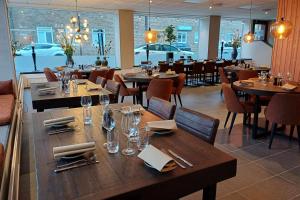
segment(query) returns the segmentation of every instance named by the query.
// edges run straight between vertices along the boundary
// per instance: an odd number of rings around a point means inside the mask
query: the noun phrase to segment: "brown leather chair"
[[[112,94],[109,95],[110,101],[110,103],[118,103],[118,99],[120,90],[120,83],[117,82],[112,80],[107,80],[106,87],[104,88],[112,93]]]
[[[172,70],[176,72],[176,74],[183,73],[184,73],[184,64],[182,63],[174,63],[173,66]]]
[[[115,71],[114,69],[109,69],[106,74],[106,79],[109,80],[113,80],[114,75]]]
[[[99,76],[98,76],[96,80],[96,84],[102,85],[100,86],[103,88],[104,88],[107,81],[107,79],[103,77]]]
[[[244,119],[243,123],[245,124],[248,117],[249,123],[251,119],[251,113],[254,113],[254,103],[252,102],[241,102],[238,98],[236,94],[229,84],[222,83],[222,88],[224,95],[225,104],[228,111],[228,112],[224,126],[224,128],[226,127],[228,120],[231,114],[232,111],[233,113],[232,119],[229,131],[229,133],[230,135],[237,113],[243,113],[244,115]]]
[[[173,85],[172,93],[174,96],[175,103],[177,106],[176,94],[178,98],[181,106],[182,108],[181,92],[184,86],[185,81],[186,77],[187,76],[183,73],[180,73],[176,82],[174,82],[174,87]]]
[[[156,97],[152,97],[149,102],[148,111],[156,115],[165,120],[169,120],[174,118],[174,114],[176,109],[176,106],[172,104],[168,101],[166,101],[162,99]]]
[[[176,110],[175,119],[176,122],[178,126],[179,127],[196,136],[212,145],[214,144],[219,124],[219,120],[192,110],[190,110],[186,108],[180,108]]]
[[[6,81],[0,81],[0,126],[3,125],[9,124],[11,122],[15,105],[15,97],[13,88],[13,84],[12,80],[8,80]]]
[[[221,82],[221,83],[230,84],[230,81],[227,76],[223,67],[221,67],[217,70],[219,70],[219,74]],[[221,87],[220,95],[222,96],[223,95],[223,91]]]
[[[5,152],[3,144],[0,143],[0,180],[2,180],[3,173],[4,167],[5,156]]]
[[[103,69],[99,70],[95,70],[91,71],[91,72],[89,76],[88,80],[94,83],[96,83],[97,77],[100,76],[106,78],[106,75],[108,71],[107,69]]]
[[[133,102],[135,105],[137,97],[139,94],[139,88],[128,88],[122,79],[118,74],[115,74],[114,77],[115,80],[120,83],[120,89],[121,103],[123,103],[125,95],[126,96],[133,96]]]
[[[258,72],[253,70],[241,70],[237,73],[238,79],[239,80],[247,80],[251,78],[255,78],[258,77]]]
[[[165,72],[169,70],[170,68],[169,64],[167,63],[160,63],[159,66],[159,71],[161,72]]]
[[[70,77],[72,77],[72,75],[77,75],[78,79],[83,79],[82,73],[77,70],[74,71],[70,73]]]
[[[167,79],[152,79],[150,83],[147,90],[146,94],[147,100],[147,105],[149,105],[149,100],[153,97],[157,97],[167,101],[171,100],[170,99],[173,87],[173,80]]]
[[[215,77],[216,67],[216,63],[212,61],[207,61],[204,65],[204,69],[203,73],[204,79],[203,77],[204,82],[208,82],[207,79],[208,78],[210,79],[210,83],[213,84],[215,83],[215,79],[214,81]]]
[[[58,81],[58,79],[54,72],[49,68],[44,68],[44,73],[48,82],[53,82]]]
[[[292,131],[294,126],[297,126],[299,148],[300,146],[300,112],[299,114],[300,106],[300,95],[298,94],[282,94],[278,93],[273,96],[270,102],[265,111],[265,114],[267,121],[272,123],[272,128],[270,140],[269,144],[269,148],[271,148],[278,124],[291,125],[292,127]],[[290,132],[290,137],[292,137],[293,131]],[[268,127],[268,122],[267,125]]]

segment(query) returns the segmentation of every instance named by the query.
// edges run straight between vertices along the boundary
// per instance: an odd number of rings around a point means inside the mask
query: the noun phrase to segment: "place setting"
[[[47,131],[48,135],[52,135],[64,133],[72,133],[78,129],[78,127],[76,124],[76,118],[73,116],[68,116],[64,117],[61,117],[52,119],[44,120],[43,124],[47,129]]]

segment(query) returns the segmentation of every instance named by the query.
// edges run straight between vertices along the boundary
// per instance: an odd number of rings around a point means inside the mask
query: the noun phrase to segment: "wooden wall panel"
[[[294,80],[300,81],[300,0],[278,0],[278,20],[283,14],[285,9],[285,15],[286,19],[290,21],[293,25],[293,30],[291,34],[287,39],[279,40],[275,40],[272,56],[272,73],[276,75],[280,72],[284,75],[289,71],[293,76]]]

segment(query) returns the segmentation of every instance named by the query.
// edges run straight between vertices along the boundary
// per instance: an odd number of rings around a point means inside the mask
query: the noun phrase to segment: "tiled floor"
[[[242,115],[238,116],[234,127],[230,136],[228,134],[226,128],[224,131],[223,126],[226,115],[226,109],[223,100],[220,96],[219,90],[220,86],[211,86],[209,87],[187,88],[184,89],[182,96],[184,106],[217,118],[221,120],[216,140],[215,146],[225,152],[237,158],[238,161],[237,176],[233,178],[220,183],[217,187],[217,199],[228,200],[247,200],[251,199],[258,200],[275,200],[296,199],[300,200],[300,153],[296,139],[290,142],[286,137],[279,136],[275,137],[273,145],[271,150],[268,149],[268,138],[264,138],[257,140],[251,139],[251,133],[248,128],[243,128],[242,123]],[[182,199],[188,200],[197,199],[201,199],[202,194],[201,190]],[[32,112],[29,93],[25,93],[27,101],[26,110]],[[129,97],[126,101],[133,101]]]

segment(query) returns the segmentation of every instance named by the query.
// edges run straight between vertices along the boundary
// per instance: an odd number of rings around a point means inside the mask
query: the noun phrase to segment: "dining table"
[[[83,125],[82,108],[63,109],[37,113],[26,113],[24,117],[23,135],[29,137],[22,140],[33,145],[32,151],[25,145],[21,152],[21,183],[28,183],[30,177],[27,173],[36,174],[36,193],[37,199],[55,200],[60,199],[92,200],[97,199],[177,199],[197,191],[203,189],[203,200],[212,200],[216,198],[216,191],[217,183],[236,176],[237,164],[236,159],[186,131],[180,128],[169,134],[163,135],[151,134],[149,143],[159,149],[170,149],[178,154],[186,160],[193,164],[193,167],[182,168],[178,166],[173,170],[168,172],[160,172],[146,165],[136,154],[132,156],[125,156],[120,151],[111,155],[103,145],[106,141],[106,133],[102,127],[101,121],[103,114],[103,107],[100,105],[96,106],[92,106],[92,125]],[[59,173],[54,172],[57,166],[57,162],[53,156],[53,147],[75,144],[84,142],[95,142],[96,149],[95,154],[99,163],[89,165],[64,171]],[[74,132],[63,133],[51,135],[48,134],[49,129],[43,126],[43,121],[46,120],[66,116],[75,116],[75,124],[72,125],[76,127]],[[120,143],[120,150],[126,147],[127,141],[127,137],[122,132],[120,126],[122,114],[119,109],[125,104],[110,104],[116,124],[114,131],[119,133]],[[159,117],[147,111],[143,111],[139,128],[145,127],[146,122],[162,120]],[[20,191],[27,191],[31,184],[20,184]],[[29,165],[34,165],[34,172],[30,169]],[[30,159],[23,159],[29,157],[33,158],[34,162]],[[32,136],[28,136],[30,132]]]
[[[298,84],[296,84],[297,87],[293,90],[288,90],[284,89],[280,86],[274,85],[272,80],[268,79],[269,80],[264,81],[258,78],[254,78],[250,79],[253,84],[248,85],[246,84],[241,84],[241,82],[240,81],[236,81],[232,83],[232,87],[236,90],[241,91],[247,94],[255,96],[254,112],[254,116],[252,130],[252,137],[255,139],[265,135],[265,131],[259,134],[258,119],[261,106],[260,97],[267,96],[271,97],[276,94],[279,93],[293,93],[300,94],[300,88]]]
[[[140,72],[126,73],[122,74],[124,80],[135,83],[136,85],[139,89],[139,96],[138,100],[140,104],[143,104],[143,86],[148,85],[152,79],[156,78],[159,79],[171,79],[175,81],[178,79],[178,74],[169,74],[164,72],[154,73],[152,75],[148,75],[148,74],[142,71],[138,71]]]
[[[81,106],[80,102],[81,96],[92,96],[92,105],[97,105],[99,102],[99,95],[100,93],[108,95],[112,93],[104,88],[99,88],[100,85],[98,85],[86,79],[81,79],[77,91],[72,88],[73,81],[71,81],[70,86],[70,91],[68,92],[62,89],[61,81],[54,82],[38,83],[31,83],[31,93],[32,103],[33,109],[37,109],[37,112],[42,112],[46,109],[58,108],[65,107],[73,108],[74,107],[79,107]],[[39,90],[45,88],[55,88],[55,94],[41,95],[39,94]]]

